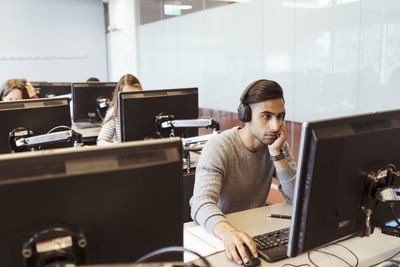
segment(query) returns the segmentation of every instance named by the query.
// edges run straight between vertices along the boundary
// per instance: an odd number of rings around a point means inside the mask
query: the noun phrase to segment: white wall
[[[0,47],[0,83],[11,78],[26,78],[32,81],[84,81],[93,75],[104,81],[108,80],[107,75],[106,48],[103,4],[101,0],[0,0],[0,34],[1,38]]]
[[[296,121],[310,120],[380,110],[400,108],[400,0],[342,0],[338,1],[324,0],[254,0],[250,3],[234,4],[139,26],[139,62],[140,78],[145,88],[166,88],[198,86],[200,91],[200,107],[236,112],[242,90],[252,81],[259,78],[274,79],[282,85],[285,91],[288,119]]]
[[[109,0],[108,3],[109,3],[110,31],[107,35],[108,42],[109,64],[109,69],[110,79],[117,82],[123,74],[130,73],[138,77],[137,56],[137,22],[139,18],[137,17],[138,1],[130,0]]]

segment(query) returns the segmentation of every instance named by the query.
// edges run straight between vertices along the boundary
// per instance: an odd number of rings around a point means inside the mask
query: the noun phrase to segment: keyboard
[[[257,246],[259,256],[261,256],[265,260],[270,262],[275,261],[282,259],[287,258],[287,249],[289,234],[289,227],[285,228],[271,232],[255,236],[252,238]]]
[[[102,123],[101,122],[97,122],[95,123],[74,123],[74,127],[75,126],[79,129],[86,129],[93,128],[97,128],[102,126]]]

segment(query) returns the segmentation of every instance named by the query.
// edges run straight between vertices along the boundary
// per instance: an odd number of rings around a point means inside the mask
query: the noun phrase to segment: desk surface
[[[290,226],[290,220],[284,219],[270,218],[265,215],[268,213],[291,214],[291,205],[284,203],[263,207],[230,214],[226,216],[228,220],[232,225],[240,230],[247,232],[251,236],[252,236]],[[381,234],[380,229],[375,229],[374,235],[367,237],[357,237],[344,241],[340,243],[356,254],[360,261],[359,266],[370,266],[391,257],[400,251],[400,238]],[[312,260],[319,266],[349,266],[334,257],[324,254],[312,251],[311,256]],[[313,266],[307,257],[307,252],[296,257],[283,260],[272,263],[267,262],[261,259],[262,263],[260,266],[281,266],[285,264],[295,264],[293,265],[307,264]],[[355,266],[356,258],[345,249],[339,246],[333,245],[320,250],[329,252],[338,256],[346,260]],[[240,266],[230,261],[226,256],[225,252],[220,252],[207,258],[212,266]],[[193,222],[185,223],[184,227],[192,227],[197,225]]]
[[[75,131],[79,133],[81,133],[83,138],[92,137],[97,137],[101,129],[101,127],[99,126],[94,127],[80,128],[73,124],[71,128]]]

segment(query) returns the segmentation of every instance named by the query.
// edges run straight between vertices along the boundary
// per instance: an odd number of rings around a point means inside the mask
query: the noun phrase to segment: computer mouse
[[[247,245],[244,244],[244,247],[249,260],[246,264],[242,257],[242,265],[245,266],[256,266],[260,265],[261,261],[260,258],[255,258],[252,254],[250,250]],[[240,257],[240,253],[238,251],[238,253]]]

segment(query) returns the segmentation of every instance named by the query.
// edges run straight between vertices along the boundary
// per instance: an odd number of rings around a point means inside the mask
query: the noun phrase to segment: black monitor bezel
[[[71,94],[71,89],[72,83],[70,82],[31,82],[32,86],[36,89],[35,91],[39,89],[39,92],[37,92],[37,96],[40,98],[49,98],[43,93],[48,93],[48,91],[53,91],[50,89],[54,88],[54,91],[57,91],[55,95],[50,97]],[[58,92],[62,90],[62,93]],[[67,89],[67,90],[64,89],[68,88]]]
[[[1,228],[13,240],[6,240],[4,235],[1,243],[14,252],[6,257],[20,258],[21,262],[14,266],[22,266],[22,260],[21,247],[22,241],[45,229],[53,227],[63,227],[69,230],[76,231],[87,230],[86,237],[88,242],[89,264],[133,262],[144,254],[136,252],[146,249],[146,253],[161,248],[154,245],[157,241],[164,246],[183,246],[183,232],[182,205],[183,189],[180,151],[183,147],[180,138],[164,139],[129,142],[112,146],[102,147],[92,147],[73,149],[60,149],[4,155],[0,155],[0,172],[4,173],[4,165],[13,170],[0,177],[0,185],[5,191],[13,187],[13,193],[17,189],[22,192],[32,185],[36,188],[54,188],[43,192],[35,190],[28,194],[13,195],[5,205],[24,218]],[[164,191],[161,204],[158,200],[158,195],[149,195],[139,187],[131,192],[144,192],[139,195],[132,194],[131,199],[136,206],[140,206],[147,211],[145,215],[139,212],[127,210],[123,213],[124,206],[132,206],[126,202],[122,203],[129,194],[124,191],[124,197],[117,201],[118,194],[114,197],[109,191],[111,187],[101,186],[102,182],[113,183],[128,181],[136,178],[136,176],[111,175],[106,179],[105,175],[101,176],[102,171],[106,174],[114,170],[118,172],[129,171],[130,167],[134,172],[144,170],[145,175],[155,175],[164,182],[170,181],[175,194],[168,193],[165,185],[160,187],[149,179],[145,179],[148,183],[147,187],[152,186],[156,192]],[[97,205],[96,212],[101,220],[96,227],[93,217],[84,218],[80,217],[75,218],[65,215],[61,211],[54,215],[49,210],[65,207],[69,202],[73,203],[65,214],[82,214],[81,208],[93,205],[92,201],[88,200],[91,204],[77,205],[79,200],[84,201],[92,189],[94,193],[100,190],[104,190],[104,198],[109,199],[111,203],[121,203],[115,210],[109,205]],[[158,165],[175,170],[167,177],[157,174],[154,170]],[[129,246],[119,249],[116,243],[110,241],[122,238],[125,242],[130,238]],[[183,260],[182,254],[161,256],[164,261]],[[117,227],[105,231],[106,222],[110,222],[110,228],[114,220],[117,225],[124,225],[128,227],[121,229]],[[64,190],[60,186],[74,183],[78,187],[75,191]],[[152,227],[143,228],[143,220],[151,220],[151,225],[158,225],[156,229]],[[124,218],[128,221],[138,221],[137,225],[142,225],[142,228],[124,224]],[[100,213],[114,214],[118,210],[119,218],[106,218]],[[30,207],[25,216],[21,208],[24,202]],[[153,232],[161,234],[147,237],[151,242],[146,243],[144,238]],[[45,207],[49,196],[55,197],[49,204],[50,209]],[[6,224],[12,221],[9,213],[7,218],[0,223]],[[169,219],[160,215],[168,213],[174,214]],[[87,181],[96,181],[100,184],[89,185]],[[70,196],[71,200],[63,200],[61,196]],[[17,169],[21,164],[25,164],[24,170]],[[140,233],[141,237],[134,236],[133,232]],[[106,249],[112,249],[107,257]],[[93,243],[93,238],[102,244]],[[101,236],[93,235],[98,231]],[[164,234],[169,236],[161,240]],[[145,205],[151,200],[152,205]],[[169,244],[176,239],[176,244]],[[145,181],[138,177],[138,181]],[[86,227],[82,222],[87,222]],[[164,207],[160,211],[158,207]],[[139,156],[139,161],[135,160]]]
[[[95,120],[85,116],[82,116],[79,111],[80,107],[78,104],[79,101],[76,100],[77,96],[77,94],[76,90],[79,90],[79,88],[88,88],[109,87],[110,91],[109,99],[113,98],[112,97],[112,94],[117,86],[117,82],[85,82],[81,83],[72,83],[71,88],[71,95],[73,107],[72,108],[72,118],[74,123],[79,123],[83,122],[88,123],[97,123],[101,122],[102,118],[98,115],[96,110]]]
[[[125,99],[127,100],[135,98],[143,98],[158,97],[170,95],[197,95],[197,114],[196,118],[184,118],[187,119],[194,119],[198,118],[198,87],[190,87],[188,88],[178,88],[168,89],[148,90],[129,92],[118,92],[118,103],[120,127],[120,134],[122,142],[129,141],[134,141],[130,139],[127,140],[125,132],[124,122],[125,120],[125,112],[123,112],[124,107],[123,103]],[[140,137],[133,140],[142,140]]]
[[[357,189],[347,210],[354,208],[354,217],[346,221],[336,222],[339,230],[335,233],[327,237],[332,229],[327,230],[324,242],[315,242],[307,235],[307,231],[315,231],[308,224],[316,214],[310,214],[311,206],[323,205],[324,201],[330,201],[330,199],[320,199],[316,201],[315,196],[322,193],[315,193],[322,188],[313,188],[313,178],[315,183],[316,164],[322,164],[317,155],[318,143],[323,141],[342,140],[348,143],[352,140],[361,140],[360,143],[369,144],[366,140],[370,135],[377,134],[392,136],[400,131],[400,110],[387,111],[355,115],[337,118],[307,122],[303,122],[301,137],[294,198],[287,255],[293,257],[319,246],[353,235],[363,236],[365,232],[365,214],[361,208],[365,199],[366,173],[376,167],[391,163],[400,168],[400,163],[397,158],[393,158],[393,162],[386,162],[378,154],[383,156],[384,152],[377,153],[377,158],[373,154],[378,148],[380,143],[369,143],[371,152],[360,156],[366,159],[356,160],[357,170],[353,170],[354,178],[348,187]],[[384,208],[384,204],[378,204],[376,212],[372,214],[371,221],[372,228],[378,226],[391,219],[391,214]],[[350,155],[344,155],[345,163],[340,166],[345,168],[339,171],[350,177],[347,162],[351,161]],[[326,218],[333,215],[326,213],[317,215],[323,218]],[[397,148],[391,146],[390,153],[394,154]],[[395,208],[399,210],[399,202]],[[333,187],[325,190],[335,190]],[[366,160],[372,164],[365,164]],[[338,161],[333,164],[340,164]]]
[[[59,97],[55,98],[29,99],[13,101],[0,101],[0,112],[15,111],[22,111],[22,110],[26,113],[23,117],[24,120],[28,120],[30,125],[32,124],[38,124],[45,125],[49,122],[45,120],[40,121],[38,118],[32,117],[32,113],[28,112],[31,110],[54,107],[64,106],[66,110],[65,117],[59,121],[63,124],[53,125],[45,128],[43,127],[38,127],[26,130],[32,130],[34,135],[45,134],[54,127],[59,126],[64,126],[71,127],[72,124],[70,114],[70,106],[69,101],[71,100],[67,97]],[[18,123],[15,128],[7,130],[11,131],[17,127],[29,128],[28,125],[21,125],[21,123]],[[4,129],[7,126],[2,122],[3,124],[2,128]],[[15,122],[15,118],[9,118],[14,120],[13,123]],[[12,151],[6,152],[0,152],[1,153],[7,153]]]

